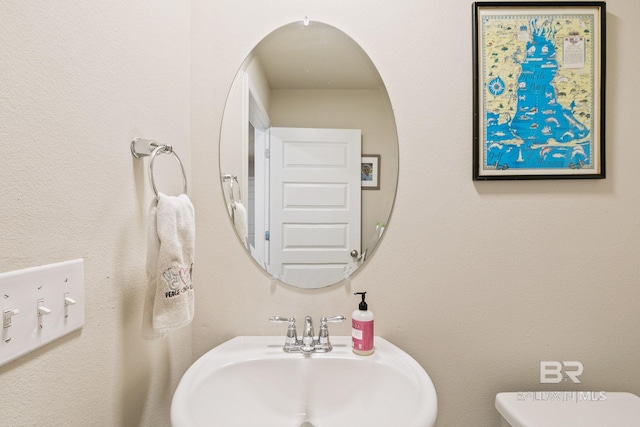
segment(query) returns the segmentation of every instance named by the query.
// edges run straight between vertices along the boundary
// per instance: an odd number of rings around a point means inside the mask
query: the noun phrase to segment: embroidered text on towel
[[[165,292],[165,298],[170,298],[178,296],[185,292],[193,289],[192,280],[192,273],[193,265],[189,268],[182,268],[178,269],[170,268],[163,272],[162,276],[170,290],[170,291]]]

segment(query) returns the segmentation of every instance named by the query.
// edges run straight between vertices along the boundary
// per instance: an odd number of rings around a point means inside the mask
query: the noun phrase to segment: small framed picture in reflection
[[[380,167],[381,155],[375,155],[363,154],[361,162],[361,185],[362,189],[373,190],[380,190]]]

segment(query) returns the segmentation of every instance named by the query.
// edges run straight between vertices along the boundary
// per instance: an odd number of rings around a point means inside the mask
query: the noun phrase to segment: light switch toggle
[[[70,297],[69,296],[69,292],[65,292],[64,295],[64,315],[65,319],[69,317],[69,306],[75,305],[76,304],[76,300]]]
[[[76,304],[76,300],[73,299],[68,296],[69,294],[70,293],[65,293],[64,296],[65,306],[74,305]]]
[[[48,308],[44,306],[44,301],[43,299],[39,299],[37,303],[37,307],[38,317],[40,317],[44,315],[48,315],[52,313],[51,309]]]
[[[5,309],[3,313],[3,328],[7,328],[12,326],[12,317],[20,313],[21,312],[17,309]]]
[[[40,299],[38,300],[37,301],[37,313],[38,321],[40,329],[44,328],[43,322],[42,318],[46,315],[50,315],[53,311],[45,306],[44,305],[44,299]]]

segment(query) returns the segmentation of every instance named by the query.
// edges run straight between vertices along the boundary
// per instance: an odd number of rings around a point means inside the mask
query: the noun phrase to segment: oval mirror
[[[220,172],[226,207],[240,240],[254,260],[272,277],[292,286],[303,288],[319,288],[337,283],[351,275],[370,258],[388,223],[396,193],[398,170],[398,146],[395,120],[388,95],[378,72],[366,53],[350,37],[333,27],[322,23],[305,21],[284,26],[269,34],[251,51],[235,77],[226,102],[220,136]]]

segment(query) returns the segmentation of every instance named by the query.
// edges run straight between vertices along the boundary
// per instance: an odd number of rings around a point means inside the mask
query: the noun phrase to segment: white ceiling
[[[383,85],[378,73],[370,59],[358,44],[345,34],[333,27],[320,23],[311,22],[307,27],[301,22],[287,25],[276,30],[263,39],[254,50],[262,65],[271,89],[374,89]]]

